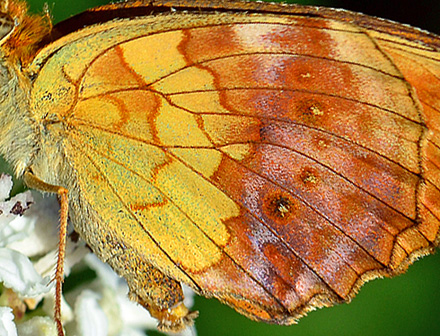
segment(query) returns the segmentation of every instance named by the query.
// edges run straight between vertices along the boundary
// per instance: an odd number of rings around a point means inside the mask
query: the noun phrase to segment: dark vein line
[[[366,194],[375,199],[380,203],[391,210],[394,211],[410,221],[413,222],[414,220],[403,213],[399,210],[388,204],[386,202],[362,187],[358,185],[340,172],[337,171],[333,168],[323,163],[309,155],[298,151],[290,147],[279,144],[266,143],[262,142],[262,144],[270,145],[275,147],[284,149],[289,150],[310,160],[316,163],[322,167],[330,171],[337,176],[348,183],[352,185]],[[387,231],[389,230],[384,229]],[[391,232],[388,233],[392,234]]]
[[[144,144],[154,146],[161,149],[171,148],[184,148],[193,149],[197,148],[202,149],[220,149],[225,146],[235,145],[258,144],[272,145],[272,146],[292,151],[316,163],[322,167],[331,171],[336,175],[350,184],[363,191],[384,205],[411,221],[414,220],[391,206],[384,201],[357,184],[344,175],[333,168],[314,158],[305,153],[284,145],[267,142],[257,141],[231,142],[224,145],[213,145],[212,147],[204,146],[174,146],[158,145],[130,135],[127,135],[104,128],[94,124],[83,123],[83,126],[88,127],[119,136],[143,143]],[[420,177],[420,175],[411,171],[386,157],[378,153],[377,155],[398,166],[407,172],[417,177]],[[330,133],[328,134],[332,135],[334,134]],[[358,147],[365,148],[360,146]]]
[[[437,236],[440,232],[440,217],[439,217],[424,203],[422,203],[422,204],[427,211],[431,213],[431,214],[435,219],[438,223],[439,221],[439,227],[437,231]]]
[[[360,147],[381,156],[385,159],[390,161],[406,170],[410,171],[408,168],[386,156],[383,155],[375,150],[355,141],[355,139],[348,138],[333,132],[324,128],[320,128],[309,124],[299,122],[295,120],[291,119],[290,120],[286,119],[262,115],[262,116],[248,114],[213,112],[194,112],[186,108],[176,104],[167,98],[171,95],[164,95],[164,99],[171,105],[186,112],[195,116],[211,115],[222,116],[234,116],[245,117],[253,119],[268,121],[275,121],[291,125],[300,126],[311,130],[325,133],[344,141]],[[402,132],[391,132],[397,138],[402,139],[410,143],[416,144],[419,142],[406,138]],[[425,127],[425,125],[417,122],[395,113],[391,112],[393,116],[413,123],[418,126]],[[308,92],[305,90],[292,90],[296,92]],[[359,102],[357,103],[368,105],[367,103]],[[188,92],[188,94],[195,93],[193,92]],[[240,88],[236,90],[245,90]],[[212,90],[212,92],[216,92],[216,90]],[[326,95],[331,97],[333,95]],[[288,89],[283,91],[289,91]]]
[[[416,56],[420,58],[425,58],[430,59],[421,55],[417,54],[413,54],[409,51],[400,49],[395,49],[401,51],[400,53],[399,53],[401,57],[405,58],[410,61],[416,63],[419,67],[424,69],[427,72],[433,76],[438,81],[440,81],[440,77],[435,73],[428,67],[422,62],[419,62],[417,58],[411,58],[406,55],[407,54],[411,54]],[[437,62],[438,64],[436,65],[440,65],[440,60],[438,59],[431,59],[432,60]]]
[[[436,143],[432,141],[432,138],[427,138],[427,142],[428,140],[436,149],[440,151],[440,146]]]
[[[236,160],[235,160],[225,153],[220,151],[224,155],[228,157],[228,158],[249,171],[263,179],[263,180],[268,181],[275,186],[291,195],[297,199],[317,214],[327,222],[338,232],[342,233],[342,235],[346,237],[356,245],[368,255],[382,265],[384,265],[367,251],[359,242],[355,241],[353,237],[350,236],[346,233],[329,218],[324,214],[319,211],[316,207],[307,201],[297,194],[283,186],[266,176],[257,172],[249,167]],[[352,267],[351,265],[347,264],[346,260],[341,256],[337,250],[332,250],[340,256],[342,261],[357,274],[359,275]]]
[[[420,174],[412,171],[408,168],[386,156],[380,153],[361,144],[354,142],[354,141],[330,132],[326,130],[294,122],[279,120],[279,123],[284,123],[289,126],[294,125],[294,126],[303,127],[319,133],[327,135],[332,138],[335,138],[345,143],[351,144],[364,150],[380,157],[384,160],[399,167],[403,170],[415,176],[419,176]],[[161,148],[208,148],[206,149],[215,148],[220,148],[227,145],[250,144],[248,143],[258,144],[264,142],[256,141],[234,142],[228,142],[227,144],[223,144],[219,145],[213,144],[213,146],[176,146],[158,145],[140,138],[127,134],[123,134],[103,127],[99,125],[93,124],[86,120],[80,119],[76,119],[74,120],[79,121],[74,127],[77,125],[82,125],[88,127],[97,129],[108,133],[117,135],[125,137],[130,139]],[[301,152],[297,152],[301,154],[305,154]],[[285,147],[289,150],[291,148]]]
[[[335,230],[340,231],[350,240],[360,247],[366,254],[370,256],[379,263],[383,265],[380,261],[370,254],[356,241],[345,233],[328,218],[309,203],[304,200],[296,194],[294,194],[289,190],[280,185],[276,182],[254,171],[248,167],[243,165],[235,160],[231,158],[225,153],[220,151],[221,154],[226,155],[232,160],[238,164],[242,165],[245,168],[261,178],[270,182],[274,185],[287,192],[298,199],[334,227]],[[202,175],[193,168],[189,166],[179,158],[172,154],[173,157],[192,170],[194,173],[199,175],[209,183],[214,183],[208,180]],[[252,216],[260,222],[273,233],[282,241],[284,241],[280,236],[269,227],[259,218],[252,214]],[[225,194],[229,199],[233,200],[232,196],[223,190],[220,190],[217,186],[217,189]],[[306,264],[308,264],[301,259],[293,250],[292,251],[295,255]],[[393,236],[386,228],[382,228],[387,232],[392,236]],[[290,251],[292,248],[286,243]],[[239,203],[239,204],[242,208],[244,206]],[[348,180],[342,176],[341,176],[343,179]],[[347,264],[347,266],[351,268],[351,266]],[[122,135],[116,133],[117,135],[122,136]],[[163,147],[156,146],[160,148],[165,148]],[[318,164],[322,165],[321,163],[317,162]],[[341,175],[335,173],[339,176]],[[358,273],[355,271],[356,275]],[[393,209],[394,210],[397,212],[397,210]],[[169,151],[166,152],[169,153]],[[243,208],[246,209],[246,207]]]
[[[428,179],[425,179],[425,181],[429,182],[440,194],[440,186],[438,186],[430,180]]]
[[[439,114],[440,114],[440,110],[436,107],[427,102],[423,99],[419,98],[420,102],[426,105],[432,109]]]
[[[85,156],[86,156],[95,168],[107,182],[108,187],[112,190],[113,194],[118,198],[120,202],[133,219],[133,220],[137,222],[139,226],[143,228],[145,233],[148,235],[151,240],[164,255],[185,275],[192,281],[194,286],[197,290],[201,291],[201,287],[197,283],[180,265],[173,260],[169,254],[165,251],[151,234],[149,231],[147,231],[140,221],[137,218],[118,193],[107,177],[99,167],[86,152],[80,147],[75,145],[74,142],[70,141],[70,144],[74,147]],[[88,146],[90,148],[96,152],[92,147]]]
[[[364,31],[353,31],[329,27],[317,27],[312,25],[289,23],[277,23],[261,21],[257,21],[251,22],[247,20],[241,21],[237,20],[232,22],[205,25],[202,27],[195,27],[179,28],[165,29],[160,31],[152,32],[148,35],[141,35],[142,33],[122,41],[118,41],[117,45],[120,45],[151,36],[184,30],[187,31],[195,31],[199,29],[207,29],[217,27],[231,27],[239,25],[256,26],[260,25],[267,26],[280,26],[290,28],[294,31],[299,31],[303,28],[320,31],[335,31],[347,34],[359,35],[363,35]],[[107,52],[116,46],[112,45],[105,49],[104,49],[93,58],[90,64]],[[406,46],[408,45],[392,41],[393,44]],[[76,40],[63,46],[64,47],[78,42]],[[56,53],[61,47],[53,50],[52,54]],[[319,18],[319,20],[330,20],[327,18]],[[375,71],[379,71],[378,69],[370,68]],[[84,72],[80,77],[81,79],[84,75]],[[328,58],[331,60],[339,61],[338,60]],[[378,38],[378,40],[383,40],[385,39]],[[90,35],[84,36],[86,37],[91,36]],[[105,32],[101,32],[103,35]],[[306,53],[304,56],[308,56]],[[384,74],[388,74],[385,71]],[[44,62],[40,64],[46,63]]]
[[[303,58],[316,59],[329,62],[330,63],[337,63],[347,65],[351,65],[366,69],[372,72],[379,73],[384,75],[398,80],[402,80],[403,78],[364,64],[329,58],[310,54],[302,54],[283,52],[268,52],[260,51],[258,52],[245,52],[228,55],[219,56],[210,58],[205,60],[194,62],[186,65],[176,70],[172,71],[150,83],[146,84],[149,86],[154,86],[159,82],[178,73],[194,67],[207,67],[209,63],[213,63],[217,61],[243,57],[246,56],[257,56],[264,55],[283,56],[295,58]]]
[[[285,149],[289,150],[307,158],[313,161],[324,168],[332,172],[337,176],[359,189],[378,201],[385,206],[412,222],[413,220],[398,210],[389,205],[379,198],[356,184],[345,176],[337,172],[328,166],[320,162],[304,153],[295,150],[289,147],[275,144],[261,142],[261,144],[266,144]],[[295,194],[295,196],[321,216],[331,223],[334,227],[340,229],[332,221],[307,202]],[[272,182],[272,183],[280,188],[285,189],[285,188],[279,185],[276,182],[262,176],[261,177]],[[381,225],[382,228],[391,235],[394,236],[389,230],[386,226]],[[140,139],[129,137],[128,138],[136,141],[136,140],[142,143],[146,143]],[[167,148],[166,146],[159,146],[152,144],[150,144],[159,148]],[[115,132],[113,134],[126,137],[126,136]],[[260,175],[252,170],[250,170],[259,176]],[[105,128],[101,130],[108,132]],[[243,145],[248,143],[244,142]],[[286,189],[289,193],[291,192]],[[255,143],[254,141],[250,143]],[[173,148],[178,148],[177,146]],[[226,153],[220,152],[224,154]],[[351,237],[348,238],[352,239]],[[168,147],[169,148],[173,147]]]
[[[282,237],[279,234],[279,233],[266,223],[263,219],[259,217],[254,214],[241,203],[237,201],[227,192],[223,189],[221,189],[212,181],[211,181],[204,176],[177,156],[171,152],[167,150],[166,152],[173,156],[177,160],[190,169],[194,173],[202,177],[204,180],[213,185],[221,192],[243,209],[247,211],[253,218],[259,222],[270,232],[282,242],[288,250],[300,260],[322,281],[330,287],[328,283],[315,271],[313,267],[308,264],[292,246]],[[283,188],[271,180],[255,172],[247,167],[242,165],[242,166],[263,179],[268,181],[286,191],[290,194],[292,193],[288,190]],[[355,274],[359,275],[344,259],[336,250],[331,250],[339,255],[346,266],[353,270]],[[230,157],[226,154],[220,151],[219,151],[222,155],[226,155],[230,159],[238,164],[238,162]],[[376,259],[367,252],[365,252],[369,255],[374,259]],[[338,295],[336,291],[332,290]],[[297,196],[296,194],[291,196]]]
[[[282,242],[286,248],[288,250],[300,260],[301,260],[308,269],[319,279],[327,286],[330,287],[326,281],[318,274],[316,272],[312,267],[308,265],[308,263],[303,260],[301,256],[294,251],[287,242],[286,242],[270,227],[262,220],[251,212],[244,206],[240,203],[236,201],[226,192],[222,190],[217,187],[217,189],[239,206],[242,209],[247,212],[247,213],[264,227]],[[180,158],[175,158],[180,162],[186,166],[192,171],[199,176],[207,181],[208,183],[212,184],[214,183],[206,179],[203,175],[196,171],[191,167],[189,167],[186,163],[181,161]],[[370,255],[374,260],[375,258],[366,252],[369,256]],[[242,268],[240,264],[237,264],[238,267]],[[105,155],[98,152],[100,156],[101,155],[105,156]],[[235,265],[237,263],[232,259]],[[257,280],[256,282],[261,286],[261,285]],[[266,291],[264,286],[261,287]],[[335,294],[339,297],[335,290]],[[92,149],[96,152],[96,149]],[[170,151],[165,151],[168,153]],[[351,265],[346,265],[349,267]],[[225,153],[221,153],[222,155]],[[122,167],[126,168],[125,166]],[[377,263],[381,264],[380,262]],[[175,155],[172,156],[175,157]]]
[[[85,98],[81,98],[80,101],[86,101],[91,99],[104,97],[108,95],[122,92],[137,91],[145,91],[157,94],[163,97],[172,105],[182,109],[185,109],[178,106],[168,99],[169,96],[173,96],[197,93],[203,93],[246,90],[279,91],[304,93],[309,94],[319,95],[327,97],[340,99],[364,105],[389,113],[418,125],[424,126],[424,124],[416,120],[410,118],[395,111],[367,102],[358,100],[354,98],[341,96],[324,92],[301,89],[292,89],[280,87],[240,87],[236,87],[228,88],[210,89],[183,91],[172,93],[168,93],[166,94],[151,88],[143,88],[136,87],[121,89],[110,90],[103,93],[89,96]],[[197,115],[198,113],[188,110],[188,113]],[[223,115],[226,113],[217,113],[213,112],[210,114],[216,114]],[[407,95],[403,94],[401,95],[407,98]],[[246,114],[242,115],[246,117]]]
[[[436,235],[436,236],[433,241],[432,241],[425,236],[420,230],[417,226],[417,228],[418,232],[429,242],[430,246],[436,247],[435,242],[435,240],[439,237],[440,231],[440,224],[437,230]],[[440,223],[440,219],[428,206],[428,205],[423,202],[420,202],[423,207]],[[428,180],[426,181],[429,183],[440,193],[440,191],[436,185],[432,182]]]
[[[414,47],[413,45],[409,45],[400,43],[397,43],[394,41],[382,38],[381,38],[376,39],[390,44],[386,47],[388,47],[395,50],[399,50],[399,51],[429,60],[439,63],[440,63],[440,60],[437,58],[424,55],[411,51],[414,49],[420,50],[420,51],[434,54],[438,54],[438,52],[433,49],[427,49]],[[412,57],[411,60],[415,60]]]
[[[431,162],[432,165],[437,168],[438,172],[436,173],[440,172],[440,168],[438,164],[432,160],[433,159],[428,158],[429,162]],[[438,147],[437,148],[438,150]]]
[[[413,103],[413,105],[416,110],[419,120],[421,120],[424,125],[426,125],[423,115],[422,111],[418,108],[417,100],[414,95],[414,87],[408,81],[404,75],[401,70],[396,64],[393,59],[384,49],[378,42],[375,38],[372,37],[368,31],[365,31],[365,34],[376,47],[376,48],[390,63],[402,77],[407,89],[408,94]],[[421,133],[418,140],[417,144],[418,162],[418,170],[422,176],[425,170],[422,163],[422,140],[426,138],[427,134],[427,127],[426,126],[421,129]],[[422,178],[417,179],[417,185],[415,190],[416,210],[416,216],[420,219],[420,212],[418,208],[418,203],[421,188],[422,184]],[[404,250],[405,250],[402,246],[398,241],[396,236],[394,240],[394,244],[398,245]]]
[[[174,206],[201,232],[218,248],[220,252],[226,255],[233,263],[256,283],[284,309],[288,312],[288,308],[283,305],[281,301],[272,293],[257,279],[245,269],[232,257],[213,240],[192,218],[175,203],[169,198],[165,192],[160,189],[157,185],[150,183],[152,182],[139,173],[129,168],[120,162],[90,146],[83,142],[85,145],[99,155],[102,156],[142,179],[148,184],[156,189],[166,199]],[[150,233],[146,229],[133,213],[132,215],[138,223],[150,237],[154,243],[159,247],[176,266],[178,265],[171,258],[160,246]],[[179,266],[183,273],[189,277],[197,286],[198,290],[202,291],[201,288],[194,279],[193,279]],[[113,192],[117,195],[126,209],[129,209],[122,201],[121,197],[117,194],[114,188],[112,188]],[[202,176],[192,168],[188,167],[193,172],[200,176]],[[169,151],[164,151],[169,155],[174,157],[174,155],[170,155]],[[296,291],[292,285],[292,290]],[[298,297],[301,296],[297,293]],[[100,169],[100,173],[102,173]]]
[[[330,136],[335,137],[341,140],[352,144],[381,157],[384,159],[397,165],[403,169],[413,174],[417,175],[418,173],[412,171],[408,168],[375,150],[367,147],[350,139],[331,132],[321,128],[314,127],[310,125],[305,124],[294,121],[288,121],[277,118],[263,117],[259,117],[256,119],[267,120],[275,120],[281,122],[291,125],[302,126],[309,129],[330,135]],[[425,127],[425,125],[412,120],[405,117],[392,111],[387,110],[391,113],[395,115],[418,125]],[[189,111],[178,106],[173,103],[165,96],[163,97],[172,105],[176,107],[194,115],[198,116],[200,114]],[[359,103],[368,105],[382,110],[386,110],[371,104],[365,103],[350,99],[342,97],[335,96],[336,98],[340,98],[345,99]],[[92,125],[88,121],[78,118],[74,118],[84,124]],[[401,138],[410,142],[414,142],[406,139],[404,137]],[[239,115],[245,117],[250,117],[247,115]],[[324,94],[328,96],[332,97],[332,95]],[[213,92],[218,90],[212,90]],[[99,128],[99,126],[96,127]]]
[[[338,226],[325,214],[321,213],[316,207],[295,193],[293,195],[292,191],[283,186],[279,184],[275,181],[259,173],[237,161],[230,157],[225,153],[221,152],[228,157],[235,162],[236,162],[256,175],[270,182],[276,186],[294,196],[331,224],[337,230],[342,232],[348,238],[354,242],[368,254],[370,255],[359,243],[349,236]],[[368,192],[357,186],[352,182],[343,176],[329,168],[323,164],[317,161],[312,158],[305,155],[297,152],[299,154],[304,156],[326,168],[349,183],[353,185],[362,191],[368,194]],[[379,200],[384,205],[399,213],[397,210],[389,206],[385,203],[383,201]],[[394,235],[390,232],[382,225],[380,226],[393,237]],[[281,146],[270,144],[276,147],[287,149],[289,148]],[[414,221],[410,219],[411,223]],[[371,195],[371,196],[377,199],[377,198]]]

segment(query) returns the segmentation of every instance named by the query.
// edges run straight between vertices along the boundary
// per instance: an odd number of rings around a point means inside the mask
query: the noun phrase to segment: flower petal
[[[84,290],[77,299],[74,310],[77,317],[76,319],[78,323],[78,334],[83,335],[106,336],[108,335],[108,321],[106,315],[99,304],[100,296],[94,292],[90,290]]]
[[[51,318],[38,316],[18,325],[17,325],[19,336],[57,336],[57,332],[55,322]]]
[[[46,293],[50,290],[49,281],[50,281],[49,277],[42,278],[36,271],[31,262],[26,256],[16,251],[6,248],[0,248],[0,282],[3,282],[5,286],[11,289],[25,297],[34,297],[41,294]]]
[[[8,244],[8,247],[19,251],[28,256],[33,256],[42,255],[53,249],[57,249],[57,245],[59,241],[59,233],[58,229],[59,217],[59,205],[55,195],[44,197],[38,192],[34,192],[32,196],[34,200],[34,205],[19,219],[33,223],[31,230],[27,230],[27,234],[20,239],[17,239],[13,242]]]
[[[35,222],[35,218],[22,217],[23,214],[33,202],[31,191],[27,191],[12,197],[9,201],[0,200],[0,246],[3,247],[15,241],[23,239],[33,231]],[[4,189],[6,187],[1,185],[1,178],[0,180],[0,189]]]
[[[12,179],[12,177],[6,174],[1,174],[0,177],[0,202],[2,202],[8,198],[9,198],[10,192],[12,189],[13,184]]]
[[[12,313],[12,309],[8,307],[0,307],[0,335],[11,336],[17,336],[17,332],[16,327],[13,321],[14,317]]]

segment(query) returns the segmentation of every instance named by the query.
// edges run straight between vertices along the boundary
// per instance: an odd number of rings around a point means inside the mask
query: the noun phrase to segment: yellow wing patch
[[[177,31],[166,32],[136,39],[123,44],[121,48],[126,62],[134,72],[142,78],[144,82],[148,84],[155,82],[163,77],[167,76],[171,73],[178,71],[186,66],[186,62],[178,47],[182,40],[183,36],[183,32],[179,30]]]

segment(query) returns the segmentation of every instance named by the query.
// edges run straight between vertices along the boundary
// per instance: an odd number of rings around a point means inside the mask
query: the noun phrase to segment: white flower
[[[56,329],[53,319],[54,283],[49,281],[53,277],[57,254],[58,235],[59,207],[56,197],[43,197],[38,193],[25,192],[8,199],[13,180],[7,175],[0,175],[0,282],[25,302],[28,309],[34,309],[40,301],[44,299],[42,309],[47,316],[34,317],[26,321],[14,323],[13,307],[0,307],[0,335],[11,336],[56,336]],[[156,329],[157,321],[149,316],[145,309],[128,299],[128,288],[124,280],[117,276],[109,266],[99,261],[97,257],[90,253],[83,242],[75,243],[68,239],[66,248],[65,275],[69,275],[72,269],[76,264],[77,271],[85,268],[94,270],[97,276],[93,281],[86,282],[64,295],[61,309],[63,322],[67,336],[73,335],[84,336],[92,335],[99,336],[143,336],[145,329]],[[193,303],[193,292],[184,287],[186,304],[189,308]],[[196,336],[196,331],[193,327],[175,336]],[[33,262],[28,258],[32,257]]]
[[[11,336],[17,336],[17,331],[14,323],[13,322],[14,316],[12,313],[12,309],[8,307],[0,307],[0,335]]]
[[[57,336],[57,332],[56,327],[51,317],[46,317],[38,316],[33,318],[28,321],[22,323],[17,326],[18,336]]]
[[[35,237],[35,228],[39,216],[27,209],[34,202],[30,191],[24,192],[13,197],[8,200],[10,191],[12,187],[12,178],[3,174],[0,177],[0,281],[5,289],[3,295],[7,294],[10,302],[14,305],[12,309],[8,307],[0,307],[0,316],[2,323],[0,330],[0,335],[17,335],[17,331],[13,321],[14,317],[13,313],[14,309],[23,314],[25,305],[20,303],[24,301],[28,307],[35,307],[43,296],[51,292],[53,287],[49,276],[43,276],[36,269],[28,257],[36,255],[47,249],[47,245],[41,244],[39,249],[35,245],[42,240]],[[39,335],[56,336],[55,325],[51,318],[35,317],[19,326],[18,335],[22,336],[29,335]]]
[[[6,246],[13,242],[24,238],[34,229],[34,221],[30,221],[20,216],[29,208],[29,206],[33,201],[33,200],[30,190],[13,197],[8,201],[6,201],[12,188],[12,179],[10,176],[2,174],[0,177],[0,247]]]
[[[15,293],[19,293],[22,297],[35,297],[39,295],[47,293],[50,289],[49,284],[49,277],[42,278],[40,274],[38,274],[30,260],[24,255],[18,252],[8,248],[0,248],[0,281],[8,288],[12,289]]]
[[[33,199],[30,191],[25,192],[15,196],[8,200],[10,190],[12,189],[12,180],[10,176],[0,175],[0,280],[6,287],[11,289],[24,297],[34,297],[48,292],[50,288],[48,286],[50,280],[48,277],[42,278],[40,274],[36,271],[30,260],[23,253],[29,252],[28,248],[14,249],[13,244],[18,241],[24,240],[31,235],[34,230],[36,218],[34,216],[28,217],[22,216],[33,202]],[[24,246],[33,246],[31,244]]]
[[[77,317],[77,331],[79,335],[84,335],[92,330],[94,335],[123,336],[138,336],[145,335],[143,330],[148,329],[156,330],[157,324],[157,320],[149,316],[148,312],[138,304],[128,299],[128,287],[123,279],[117,276],[109,266],[103,263],[94,254],[88,254],[85,259],[86,264],[97,273],[97,278],[94,283],[89,286],[81,292],[76,301],[74,312]],[[184,302],[187,307],[193,306],[193,291],[184,286],[185,301]],[[191,327],[180,333],[170,333],[170,335],[179,336],[197,336],[195,327]],[[92,288],[96,289],[93,291],[89,290]],[[96,315],[92,319],[91,315]]]

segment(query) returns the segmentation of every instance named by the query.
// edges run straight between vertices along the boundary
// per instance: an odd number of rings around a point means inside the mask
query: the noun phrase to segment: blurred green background
[[[198,297],[194,308],[201,312],[196,324],[199,335],[249,336],[270,335],[280,336],[348,335],[440,335],[440,253],[433,256],[427,257],[411,266],[406,274],[393,279],[375,280],[365,285],[352,303],[312,312],[297,325],[287,327],[267,325],[250,321],[215,300],[208,300]],[[409,3],[396,1],[317,1],[295,1],[299,3],[329,6],[356,10],[372,15],[383,17],[410,24],[435,32],[440,32],[440,1],[421,0]],[[88,8],[109,2],[100,0],[58,0],[48,2],[50,10],[57,22]],[[41,12],[45,0],[29,0],[33,12]]]

